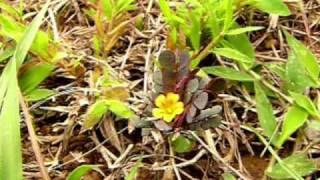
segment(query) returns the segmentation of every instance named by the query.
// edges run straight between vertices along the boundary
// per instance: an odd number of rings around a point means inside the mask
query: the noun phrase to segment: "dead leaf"
[[[167,168],[164,172],[162,179],[163,180],[171,180],[176,179],[174,177],[174,173],[173,168]]]
[[[129,92],[127,87],[117,86],[119,87],[106,87],[102,89],[102,93],[105,98],[108,99],[113,99],[117,100],[124,101],[128,99],[130,97]]]
[[[160,130],[161,131],[168,131],[172,130],[172,127],[167,124],[163,121],[161,120],[156,120],[158,121],[153,121],[156,128]]]
[[[114,126],[114,120],[110,117],[112,116],[106,115],[103,123],[104,131],[106,136],[108,136],[105,138],[109,138],[112,145],[120,152],[124,151],[123,150],[120,142],[119,137],[116,130]]]

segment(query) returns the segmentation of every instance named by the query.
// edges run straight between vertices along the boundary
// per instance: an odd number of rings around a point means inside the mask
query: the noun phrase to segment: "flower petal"
[[[183,108],[184,106],[184,104],[183,103],[179,101],[180,102],[178,102],[175,104],[176,108]]]
[[[167,99],[172,101],[173,102],[178,102],[179,100],[179,95],[174,93],[171,93],[171,92],[167,94]]]
[[[163,107],[164,101],[165,103],[166,97],[162,94],[160,95],[156,98],[155,103],[157,107]]]
[[[174,112],[175,115],[181,115],[179,114],[183,113],[184,109],[182,108],[176,108]]]
[[[169,123],[170,122],[175,118],[175,114],[164,114],[163,119],[165,121]]]
[[[153,108],[152,111],[153,116],[160,119],[161,118],[164,116],[163,110],[159,108]]]

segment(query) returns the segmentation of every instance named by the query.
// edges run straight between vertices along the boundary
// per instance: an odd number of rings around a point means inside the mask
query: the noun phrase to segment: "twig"
[[[293,100],[289,97],[284,94],[268,82],[265,80],[259,75],[255,72],[251,70],[249,72],[256,80],[260,80],[262,84],[271,90],[276,93],[285,100],[291,104],[293,104]]]
[[[176,165],[175,159],[174,158],[170,158],[171,163],[174,171],[176,175],[177,180],[181,180],[181,176],[178,169]],[[169,140],[169,144],[170,148],[169,146],[170,155],[173,156],[174,156],[174,152],[170,142]]]
[[[98,145],[93,148],[80,156],[77,156],[77,157],[66,162],[51,169],[57,169],[69,164],[74,162],[75,161],[79,160],[81,158],[93,152],[98,149],[110,140],[111,137],[110,137],[106,139]],[[123,132],[129,128],[127,127],[124,128],[117,132],[117,134],[119,134]]]
[[[50,180],[47,170],[44,164],[43,157],[42,158],[40,147],[37,141],[37,136],[34,130],[32,121],[32,117],[30,113],[29,114],[28,106],[25,102],[23,97],[21,93],[21,91],[19,91],[20,100],[20,104],[25,118],[25,120],[29,134],[31,142],[32,147],[37,161],[39,165],[40,171],[43,179],[46,180]]]
[[[180,168],[187,167],[187,166],[195,164],[202,156],[206,154],[206,150],[202,149],[197,153],[198,154],[191,159],[187,161],[177,164],[176,163],[176,167]],[[164,170],[168,168],[171,168],[171,166],[161,166],[163,167],[158,167],[151,169],[157,171],[161,170]]]
[[[113,169],[119,167],[119,163],[127,156],[134,146],[133,144],[130,144],[127,148],[121,155],[114,163],[115,164],[113,164],[108,168]]]
[[[147,93],[149,80],[148,75],[149,75],[150,67],[151,50],[153,44],[153,40],[151,40],[150,44],[149,44],[147,53],[145,57],[145,61],[146,59],[145,63],[144,76],[143,91],[145,93]]]
[[[241,178],[245,180],[249,180],[249,178],[248,178],[240,173],[240,172],[227,163],[215,152],[203,141],[201,139],[195,132],[191,131],[188,131],[192,134],[191,135],[195,137],[200,144],[212,154],[214,159],[216,159],[221,162],[228,168],[236,174]]]

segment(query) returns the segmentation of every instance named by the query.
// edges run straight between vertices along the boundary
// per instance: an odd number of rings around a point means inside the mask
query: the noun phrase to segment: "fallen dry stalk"
[[[189,160],[175,165],[175,167],[180,168],[187,167],[187,166],[195,164],[198,160],[200,160],[201,157],[206,154],[206,150],[202,149],[193,157],[193,158]],[[160,167],[153,168],[151,169],[157,171],[162,170],[166,170],[168,168],[172,168],[172,166],[164,166]]]
[[[240,173],[239,171],[234,168],[229,164],[224,161],[224,159],[222,159],[220,155],[215,152],[202,140],[201,139],[195,132],[191,131],[189,131],[192,136],[194,136],[199,143],[212,154],[213,158],[216,159],[222,163],[228,168],[242,179],[245,180],[249,180],[251,179],[247,177]]]
[[[30,113],[29,114],[28,106],[25,102],[21,92],[19,92],[20,94],[20,103],[25,119],[25,120],[29,134],[33,150],[37,161],[39,165],[40,171],[43,179],[46,180],[50,180],[47,170],[44,164],[43,157],[42,158],[40,147],[37,141],[37,136],[34,130],[32,121],[32,117]]]

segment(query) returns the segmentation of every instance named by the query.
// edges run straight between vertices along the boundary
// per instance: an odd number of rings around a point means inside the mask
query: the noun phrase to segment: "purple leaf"
[[[192,105],[189,110],[187,114],[186,119],[187,123],[192,123],[197,111],[197,108],[193,105]]]
[[[166,50],[166,51],[161,52],[159,56],[159,62],[161,67],[160,68],[162,73],[163,91],[166,92],[173,92],[175,88],[175,86],[177,82],[177,65],[176,58],[175,54],[171,51]]]
[[[197,108],[201,110],[202,109],[204,109],[208,102],[208,93],[206,92],[200,92],[199,94],[195,95],[195,99],[194,99],[193,103]]]

